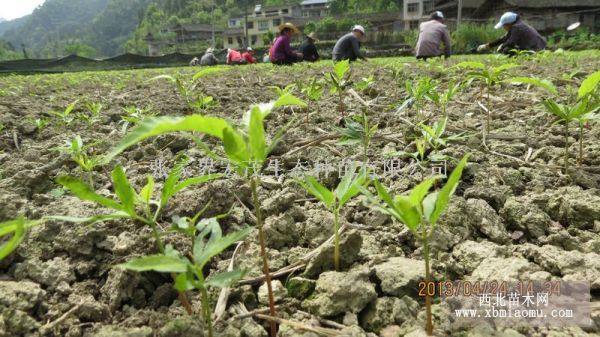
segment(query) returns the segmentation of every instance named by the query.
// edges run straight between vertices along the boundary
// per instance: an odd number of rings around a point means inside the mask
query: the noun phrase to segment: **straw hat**
[[[282,24],[278,26],[278,28],[280,32],[284,30],[286,28],[291,29],[294,34],[296,34],[300,33],[300,30],[293,24],[288,22],[283,24]]]
[[[314,32],[313,32],[308,35],[307,36],[307,37],[316,42],[320,41],[319,40],[317,37],[316,33]]]

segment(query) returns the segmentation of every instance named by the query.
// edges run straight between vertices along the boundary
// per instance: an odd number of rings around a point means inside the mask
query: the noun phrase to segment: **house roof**
[[[435,8],[440,9],[448,8],[457,6],[457,1],[455,0],[442,0],[440,1],[436,1],[435,4]],[[463,8],[478,8],[483,5],[486,1],[487,0],[463,0]]]
[[[176,31],[183,30],[189,32],[212,32],[213,28],[213,26],[209,24],[179,24],[170,28],[171,31]],[[221,28],[216,27],[214,28],[216,32],[222,32]]]
[[[300,3],[303,6],[309,5],[322,4],[326,4],[330,1],[328,0],[305,0]]]
[[[560,8],[571,7],[596,7],[600,8],[600,2],[597,0],[503,0],[508,4],[522,8],[545,8],[556,7]]]

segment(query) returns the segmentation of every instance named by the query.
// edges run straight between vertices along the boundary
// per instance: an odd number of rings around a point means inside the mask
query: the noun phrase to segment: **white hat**
[[[352,29],[352,31],[359,31],[363,34],[365,34],[365,30],[363,26],[361,25],[355,25]]]
[[[495,29],[499,29],[500,28],[504,25],[507,24],[511,24],[517,21],[518,16],[519,15],[513,12],[506,12],[501,16],[500,20],[497,25],[496,23]]]
[[[246,50],[249,52],[254,50],[250,47],[249,48],[248,46]]]

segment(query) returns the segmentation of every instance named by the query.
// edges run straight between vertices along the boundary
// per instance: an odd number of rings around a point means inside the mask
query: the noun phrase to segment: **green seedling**
[[[565,125],[565,143],[564,168],[566,173],[568,171],[569,161],[569,144],[568,140],[569,132],[569,124],[574,121],[577,121],[579,125],[579,149],[578,164],[581,165],[583,161],[583,157],[584,129],[590,122],[598,119],[596,112],[600,106],[600,101],[598,98],[598,89],[600,81],[600,70],[585,78],[578,89],[568,85],[567,89],[570,93],[572,104],[561,104],[553,99],[547,99],[543,101],[546,111],[559,119],[554,123],[561,123]],[[514,78],[509,81],[530,84],[544,88],[549,92],[557,96],[558,92],[551,81],[532,78]]]
[[[94,202],[99,205],[112,210],[112,213],[86,218],[62,217],[62,220],[73,222],[92,222],[116,219],[129,219],[150,226],[159,254],[165,254],[165,247],[158,223],[162,211],[173,196],[193,185],[199,185],[218,178],[221,175],[206,175],[180,180],[183,168],[187,162],[187,158],[183,157],[173,168],[166,179],[160,193],[155,193],[155,183],[152,177],[148,176],[146,185],[137,193],[128,180],[122,167],[118,165],[112,172],[112,183],[116,199],[106,197],[96,193],[91,186],[74,177],[64,176],[58,178],[57,182],[81,200]],[[190,316],[193,312],[184,293],[180,292],[180,299]]]
[[[70,123],[74,120],[74,116],[72,113],[79,101],[77,100],[68,105],[62,112],[58,111],[50,111],[49,114],[54,117],[59,119],[60,122],[64,125],[70,125]]]
[[[309,84],[302,87],[301,91],[308,99],[310,101],[314,103],[318,113],[319,110],[319,104],[315,104],[320,101],[324,93],[324,87],[322,83],[315,78],[314,77]],[[307,108],[306,113],[306,125],[309,121],[309,111]]]
[[[0,261],[1,261],[13,252],[24,239],[27,232],[31,227],[41,224],[44,220],[28,220],[22,217],[16,219],[0,223]],[[8,240],[4,239],[10,237]]]
[[[461,83],[457,83],[449,82],[448,89],[441,94],[436,90],[430,90],[425,94],[425,98],[433,102],[436,106],[442,110],[442,115],[447,118],[447,108],[448,104],[452,101],[454,97],[460,90],[462,86]]]
[[[151,81],[156,80],[164,79],[169,81],[175,85],[175,87],[182,98],[189,104],[191,100],[193,89],[193,82],[188,83],[184,80],[182,76],[159,75],[151,79]]]
[[[336,63],[332,71],[325,74],[325,79],[329,86],[329,92],[332,94],[337,94],[338,100],[338,110],[340,113],[342,118],[346,116],[345,106],[343,100],[345,91],[349,88],[350,84],[348,79],[350,75],[350,65],[349,60],[345,60]]]
[[[121,121],[119,122],[122,126],[122,133],[126,133],[127,130],[130,125],[135,125],[139,123],[143,120],[156,114],[151,111],[151,108],[140,108],[133,106],[123,108],[125,115],[121,116]]]
[[[271,87],[275,92],[277,96],[277,101],[283,102],[286,101],[288,106],[298,106],[303,108],[307,108],[307,104],[302,100],[296,97],[293,93],[296,89],[297,85],[295,84],[290,84],[283,88],[280,88],[275,86]]]
[[[39,131],[43,130],[50,122],[48,119],[43,118],[39,118],[32,121],[33,125],[35,125],[36,129]]]
[[[162,79],[167,80],[174,84],[179,94],[184,100],[189,107],[200,112],[217,104],[216,103],[213,97],[198,91],[197,90],[199,83],[198,79],[224,71],[225,69],[221,67],[209,67],[197,72],[190,81],[185,81],[182,75],[175,76],[165,75],[156,76],[150,80],[158,80]]]
[[[416,186],[407,194],[392,196],[378,180],[374,181],[378,196],[373,196],[365,188],[363,191],[376,208],[388,214],[405,225],[422,243],[425,266],[425,282],[428,286],[432,280],[431,275],[429,240],[441,216],[447,207],[457,187],[468,159],[469,155],[465,155],[451,174],[446,183],[439,191],[428,192],[441,177],[434,177],[427,179]],[[431,308],[432,298],[426,293],[426,310],[427,316],[426,331],[429,336],[433,335],[433,325]]]
[[[197,222],[198,215],[191,219],[180,219],[174,226],[175,230],[186,235],[192,243],[191,255],[187,257],[169,245],[165,247],[164,253],[137,258],[120,265],[121,268],[139,272],[152,271],[175,274],[175,289],[181,293],[194,289],[200,291],[202,306],[202,314],[209,337],[214,336],[212,320],[212,312],[207,289],[210,287],[225,288],[242,278],[245,272],[241,270],[237,270],[215,274],[205,278],[203,269],[213,257],[218,255],[237,241],[243,240],[249,232],[249,228],[223,236],[217,218],[204,219]]]
[[[471,80],[479,80],[483,83],[483,87],[486,91],[486,109],[487,114],[486,125],[484,135],[489,134],[492,117],[492,111],[490,94],[493,88],[501,83],[505,79],[508,70],[519,66],[513,63],[508,63],[500,65],[496,67],[492,66],[486,66],[485,64],[478,62],[461,62],[453,67],[461,69],[463,68],[472,69],[465,75]]]
[[[548,99],[543,101],[544,106],[548,112],[557,117],[557,121],[554,123],[562,123],[564,126],[565,142],[564,165],[565,174],[568,170],[569,166],[569,124],[574,121],[579,121],[581,132],[580,140],[582,143],[583,134],[582,128],[585,120],[590,119],[591,115],[592,109],[587,98],[585,98],[572,105],[567,105],[558,103],[552,99]],[[583,142],[580,147],[581,152],[579,156],[583,155],[582,150]],[[583,117],[587,115],[589,117]]]
[[[345,204],[361,192],[361,188],[363,188],[367,182],[367,170],[361,170],[356,174],[356,167],[353,167],[348,170],[338,185],[334,190],[329,190],[321,184],[312,176],[306,176],[304,181],[297,182],[308,192],[324,204],[327,209],[333,213],[334,217],[334,264],[336,272],[340,270],[340,249],[339,245],[340,237],[339,233],[340,223],[340,212],[343,208]]]
[[[465,133],[455,135],[445,136],[446,127],[447,123],[447,118],[442,118],[434,123],[430,126],[423,123],[417,124],[421,132],[422,138],[426,144],[427,144],[436,152],[440,150],[440,148],[446,147],[448,143],[456,141],[463,140],[466,138]]]
[[[373,75],[372,75],[367,78],[363,78],[353,86],[360,91],[364,91],[370,88],[375,84],[375,80]]]
[[[296,84],[292,83],[293,84],[289,84],[282,88],[281,88],[277,86],[272,86],[269,88],[273,89],[277,96],[278,97],[280,97],[288,95],[293,94],[296,89]]]
[[[67,153],[71,158],[78,166],[88,178],[88,183],[93,187],[93,179],[92,172],[99,163],[99,159],[95,157],[88,155],[88,149],[95,144],[88,145],[84,145],[82,138],[78,135],[71,140],[66,142],[66,146],[58,148],[62,153]]]
[[[5,124],[0,122],[0,132],[4,131],[6,128]]]
[[[199,94],[195,96],[195,97],[190,103],[190,107],[199,112],[205,111],[205,110],[215,106],[217,105],[217,103],[212,96],[202,95],[204,94]]]
[[[107,162],[129,147],[151,137],[163,134],[183,131],[202,134],[216,138],[222,143],[223,156],[214,152],[198,137],[193,137],[197,144],[214,159],[226,162],[234,168],[236,173],[250,185],[258,233],[258,237],[263,265],[263,270],[268,290],[270,315],[276,316],[275,303],[272,288],[268,256],[266,251],[265,238],[263,227],[264,222],[258,194],[258,187],[260,183],[260,174],[269,155],[281,139],[293,120],[284,128],[278,131],[269,144],[264,126],[264,120],[275,108],[297,104],[300,100],[292,95],[286,95],[271,103],[253,106],[245,118],[246,122],[242,131],[221,118],[199,115],[191,115],[184,117],[169,117],[151,118],[141,123],[124,138],[105,158]],[[275,322],[271,321],[270,336],[275,337],[277,329]]]
[[[101,117],[100,117],[102,110],[103,106],[101,103],[95,102],[87,102],[86,104],[85,102],[85,107],[88,113],[88,114],[83,113],[79,114],[79,118],[85,121],[87,125],[92,125],[100,121]]]
[[[378,129],[378,125],[371,125],[367,114],[366,113],[365,109],[361,115],[356,115],[345,119],[344,128],[336,128],[337,132],[342,136],[338,143],[339,145],[352,146],[359,144],[362,146],[363,169],[366,169],[368,162],[368,150],[372,140]]]
[[[420,165],[421,163],[425,161],[425,157],[427,148],[427,142],[420,138],[414,140],[416,152],[412,152],[400,151],[388,153],[385,155],[388,157],[394,157],[398,156],[402,158],[410,158],[414,160]]]
[[[415,83],[408,80],[405,81],[405,87],[408,97],[403,103],[397,110],[398,113],[410,106],[414,106],[416,111],[416,115],[418,119],[422,119],[421,112],[423,103],[429,94],[435,90],[437,86],[436,82],[429,77],[422,77]]]

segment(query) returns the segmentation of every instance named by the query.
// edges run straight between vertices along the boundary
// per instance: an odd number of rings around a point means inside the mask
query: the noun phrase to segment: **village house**
[[[481,22],[497,20],[505,11],[513,11],[521,15],[528,23],[541,32],[548,33],[565,28],[575,22],[580,22],[584,26],[595,32],[600,31],[600,0],[463,0],[462,11],[462,19]],[[452,22],[457,15],[458,0],[437,0],[434,9],[443,11]]]
[[[223,30],[215,27],[209,24],[178,24],[168,29],[169,32],[175,33],[175,39],[177,43],[184,43],[194,41],[208,41],[212,39],[213,29],[215,34],[218,35],[222,34]]]

